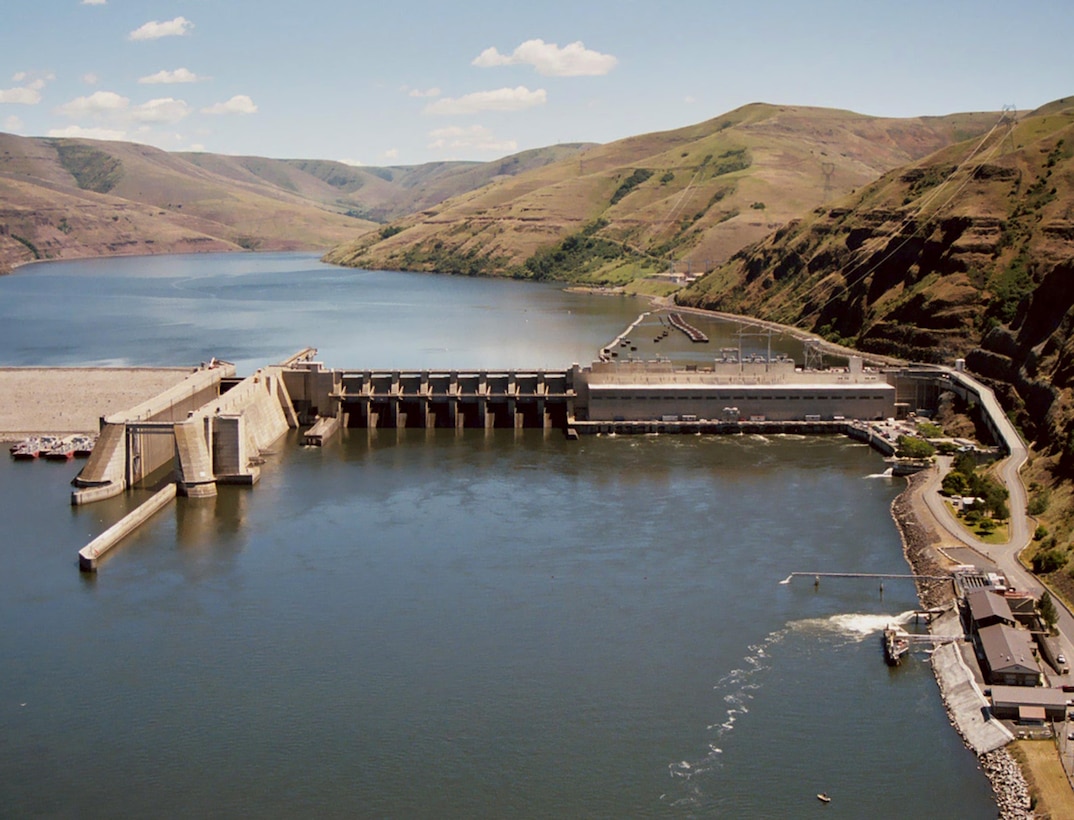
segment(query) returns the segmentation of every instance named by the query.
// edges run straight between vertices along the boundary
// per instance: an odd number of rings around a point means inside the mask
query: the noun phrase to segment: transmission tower
[[[823,353],[819,340],[808,340],[804,342],[804,359],[803,368],[806,370],[824,370]]]
[[[743,354],[743,339],[749,337],[766,338],[767,342],[767,348],[765,361],[766,371],[771,363],[772,356],[771,352],[772,338],[774,331],[770,328],[740,324],[738,330],[735,335],[738,337],[738,360],[741,368],[744,361]]]
[[[1017,111],[1016,104],[1004,104],[1002,108],[1003,115],[1003,119],[1007,126],[1007,134],[1010,145],[1012,151],[1016,149],[1013,137],[1013,127],[1017,119]]]
[[[830,198],[833,190],[832,179],[835,169],[835,164],[832,162],[821,162],[821,170],[824,177],[824,198],[826,202]]]

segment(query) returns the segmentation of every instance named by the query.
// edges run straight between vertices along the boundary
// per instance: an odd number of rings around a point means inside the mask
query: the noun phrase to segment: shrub
[[[646,169],[636,169],[617,189],[611,197],[610,204],[615,204],[621,200],[630,193],[633,189],[647,180],[653,175],[653,171]]]
[[[1034,573],[1039,574],[1046,574],[1057,571],[1066,564],[1066,556],[1064,552],[1058,549],[1052,549],[1039,551],[1032,557],[1032,565]]]
[[[1046,527],[1042,525],[1038,525],[1034,532],[1033,539],[1039,541],[1043,539],[1048,536],[1048,531]]]
[[[1050,501],[1050,490],[1047,488],[1042,488],[1032,496],[1027,506],[1027,513],[1034,516],[1043,514],[1048,508]]]
[[[932,422],[926,421],[922,421],[917,424],[918,433],[927,438],[935,438],[943,436],[943,429],[938,425]]]

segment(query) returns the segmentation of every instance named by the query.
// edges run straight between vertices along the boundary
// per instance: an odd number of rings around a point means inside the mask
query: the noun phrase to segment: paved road
[[[1033,523],[1026,513],[1027,494],[1019,472],[1028,457],[1026,446],[1000,406],[991,390],[964,373],[947,372],[953,377],[977,389],[984,409],[992,418],[1010,455],[1000,462],[997,471],[1009,492],[1010,525],[1011,537],[1007,543],[999,545],[987,544],[973,537],[955,520],[937,490],[951,459],[941,460],[942,466],[925,488],[924,499],[936,519],[953,538],[966,544],[993,561],[1013,586],[1039,596],[1044,588],[1035,577],[1021,565],[1017,556],[1030,542]],[[1068,658],[1074,657],[1074,616],[1058,599],[1054,598],[1059,614],[1060,639]]]

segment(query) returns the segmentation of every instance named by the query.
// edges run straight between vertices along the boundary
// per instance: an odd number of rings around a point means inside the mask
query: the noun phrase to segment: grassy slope
[[[435,162],[416,166],[356,167],[325,160],[276,160],[257,157],[231,157],[208,154],[181,154],[191,162],[233,180],[251,183],[261,181],[317,201],[335,210],[352,213],[378,222],[383,222],[432,207],[446,199],[482,186],[500,177],[517,174],[575,154],[587,147],[580,144],[566,144],[531,150],[490,162]]]
[[[663,268],[669,258],[690,264],[696,270],[718,262],[822,201],[870,182],[883,172],[951,142],[962,133],[981,133],[995,118],[990,114],[904,120],[876,119],[843,111],[754,104],[688,128],[639,136],[592,148],[572,158],[503,180],[450,200],[437,208],[397,221],[400,232],[380,242],[374,233],[334,250],[329,258],[347,265],[430,269],[459,258],[481,261],[477,273],[513,273],[534,253],[558,242],[599,218],[608,222],[596,237],[615,241],[634,251],[635,260],[617,259],[575,279],[614,283],[633,277],[642,267]],[[640,168],[652,174],[613,203],[617,191]],[[632,266],[625,274],[614,269]]]
[[[559,146],[527,152],[492,163],[435,163],[414,167],[358,169],[330,161],[229,157],[206,154],[173,154],[139,144],[82,140],[30,139],[0,133],[0,273],[18,263],[37,259],[120,254],[247,249],[324,249],[376,228],[366,215],[380,220],[414,208],[423,208],[505,174],[521,172],[578,152],[583,146]]]
[[[98,141],[31,139],[0,134],[0,270],[31,259],[135,253],[182,252],[247,248],[278,249],[321,249],[374,225],[327,210],[319,203],[259,181],[242,182],[226,179],[189,163],[182,158],[144,145]]]

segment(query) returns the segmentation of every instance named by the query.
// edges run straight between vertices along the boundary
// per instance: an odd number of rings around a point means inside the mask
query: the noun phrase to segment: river
[[[140,493],[85,508],[67,507],[71,464],[0,462],[5,592],[0,598],[0,814],[7,816],[135,816],[188,814],[350,817],[798,817],[821,811],[833,817],[995,817],[988,782],[949,725],[923,654],[892,670],[883,664],[878,630],[917,604],[909,582],[833,581],[777,584],[792,571],[906,572],[889,506],[899,488],[870,449],[841,438],[601,437],[568,443],[558,432],[349,431],[322,450],[281,439],[253,489],[223,487],[215,501],[179,501],[119,548],[94,577],[78,573],[76,550],[141,497]],[[628,299],[575,294],[536,284],[335,269],[300,254],[97,260],[32,266],[0,280],[0,362],[11,365],[192,364],[215,355],[249,370],[313,344],[328,367],[559,367],[588,360],[646,307]]]

